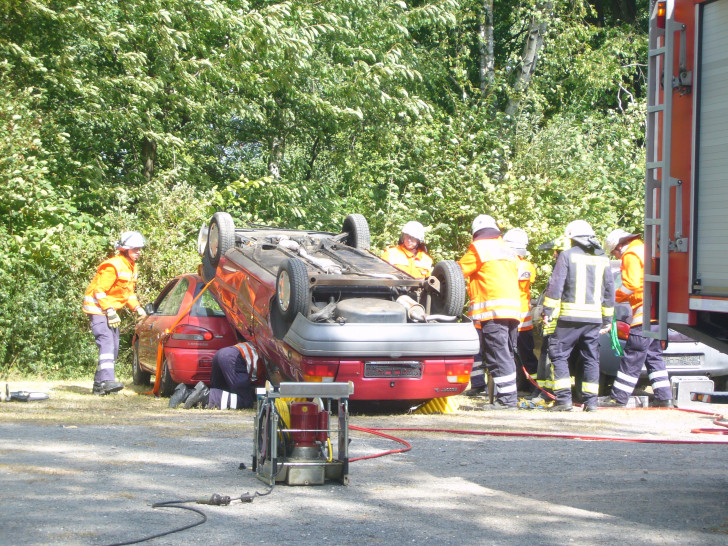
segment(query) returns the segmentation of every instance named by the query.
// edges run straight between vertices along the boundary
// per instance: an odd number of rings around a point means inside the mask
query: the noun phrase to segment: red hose
[[[669,440],[613,437],[547,433],[523,432],[504,432],[430,428],[401,427],[384,428],[380,427],[372,428],[359,427],[351,425],[350,429],[375,435],[398,442],[407,447],[400,449],[390,450],[376,454],[349,459],[349,462],[375,458],[397,453],[403,453],[411,450],[412,446],[404,440],[380,431],[419,432],[432,432],[452,434],[486,436],[543,438],[585,440],[592,441],[610,441],[655,444],[671,444],[686,445],[705,444],[728,445],[728,441],[686,440]],[[713,424],[724,428],[714,429],[702,428],[692,429],[690,433],[700,433],[720,435],[728,435],[728,422],[724,422],[724,416],[701,410],[681,409],[675,408],[674,410],[714,416]],[[632,408],[636,409],[644,409],[665,410],[670,408]]]

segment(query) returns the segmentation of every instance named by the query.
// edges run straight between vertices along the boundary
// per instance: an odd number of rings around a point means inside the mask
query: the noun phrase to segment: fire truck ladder
[[[686,70],[686,54],[685,25],[673,21],[674,0],[654,2],[650,18],[648,76],[648,98],[646,132],[645,217],[644,295],[643,310],[645,317],[656,317],[657,327],[655,332],[643,331],[644,336],[667,339],[668,325],[668,252],[687,252],[687,239],[682,236],[682,180],[671,177],[672,111],[673,90],[684,92],[690,88],[691,76]],[[680,32],[680,75],[673,79],[672,72],[674,64],[674,41],[676,32]],[[670,238],[671,187],[675,187],[675,227],[674,240]],[[664,29],[657,24],[661,14],[664,18]],[[659,14],[660,9],[667,13]]]

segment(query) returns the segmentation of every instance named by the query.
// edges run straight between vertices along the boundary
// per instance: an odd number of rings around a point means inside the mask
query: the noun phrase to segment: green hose
[[[612,327],[610,331],[611,342],[611,346],[616,355],[620,357],[624,355],[623,349],[619,341],[616,322],[613,318]]]

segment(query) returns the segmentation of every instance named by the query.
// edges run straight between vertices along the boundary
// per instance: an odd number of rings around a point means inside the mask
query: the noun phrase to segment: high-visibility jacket
[[[521,321],[518,330],[525,331],[533,329],[533,322],[531,312],[531,285],[536,275],[536,270],[531,262],[519,256],[518,271],[518,278],[521,301]]]
[[[521,306],[521,299],[518,282],[518,256],[503,241],[501,237],[478,239],[472,242],[467,252],[458,262],[468,283],[468,292],[470,301],[468,315],[476,322],[494,319],[512,319],[520,321],[522,315]]]
[[[251,382],[257,380],[258,353],[252,344],[248,342],[245,342],[234,345],[240,352],[245,361],[246,361],[248,374]]]
[[[614,312],[614,283],[609,260],[600,248],[597,254],[593,248],[586,249],[578,245],[560,253],[558,257],[545,292],[543,316],[552,317],[554,309],[559,308],[559,321],[606,324],[611,322]]]
[[[643,324],[643,303],[644,253],[644,244],[640,239],[635,239],[629,243],[622,255],[621,270],[622,285],[616,292],[616,302],[627,302],[631,305],[633,312],[633,317],[631,322],[631,326],[635,326]]]
[[[389,248],[385,250],[381,257],[392,265],[416,278],[424,278],[429,276],[431,272],[433,264],[433,260],[426,252],[419,250],[415,253],[409,251],[402,245],[397,245]]]
[[[135,287],[137,279],[136,265],[123,255],[119,254],[102,262],[98,267],[96,275],[89,285],[85,293],[83,304],[83,311],[88,314],[105,314],[107,310],[111,308],[117,310],[126,305],[134,312],[140,305],[135,292]]]

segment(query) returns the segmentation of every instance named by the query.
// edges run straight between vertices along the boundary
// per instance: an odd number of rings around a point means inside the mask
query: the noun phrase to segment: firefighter
[[[528,243],[527,233],[522,228],[515,228],[506,232],[503,236],[503,241],[518,255],[518,278],[521,301],[521,314],[517,337],[517,349],[520,360],[527,374],[535,381],[537,380],[538,360],[534,353],[533,322],[531,311],[531,285],[535,278],[536,271],[532,263],[527,259],[528,253],[527,247]],[[538,388],[533,386],[529,389],[533,395],[539,394]]]
[[[644,243],[640,240],[639,235],[627,232],[621,229],[616,229],[609,233],[605,242],[605,246],[610,255],[621,260],[621,270],[622,286],[616,290],[616,302],[628,302],[632,308],[633,316],[630,327],[630,332],[625,346],[618,373],[613,385],[611,396],[599,397],[599,405],[603,407],[624,407],[631,396],[639,379],[643,364],[646,366],[655,397],[653,407],[673,407],[673,402],[669,379],[662,355],[662,345],[658,339],[648,338],[643,335],[643,289],[644,267]]]
[[[471,230],[473,238],[468,250],[458,262],[468,283],[468,290],[470,301],[468,313],[479,332],[483,363],[493,379],[496,389],[496,398],[493,405],[493,409],[517,409],[516,372],[514,358],[518,326],[521,318],[521,299],[518,281],[518,258],[511,248],[506,245],[501,236],[501,232],[493,218],[487,215],[480,215],[474,219]]]
[[[209,389],[201,380],[184,401],[184,408],[189,409],[197,405],[210,409],[241,409],[253,407],[254,399],[252,383],[257,378],[258,354],[252,343],[243,342],[219,350],[214,354]]]
[[[543,312],[544,327],[548,327],[553,319],[555,309],[559,309],[556,327],[549,339],[548,352],[554,371],[554,393],[557,401],[549,411],[572,411],[571,381],[568,360],[573,348],[579,347],[584,368],[583,399],[585,411],[596,411],[599,385],[599,335],[610,331],[614,309],[614,284],[609,259],[599,244],[591,227],[586,221],[576,220],[567,225],[564,236],[571,240],[571,247],[559,254],[545,292]]]
[[[403,225],[397,247],[393,246],[385,250],[381,257],[394,266],[415,278],[425,278],[429,276],[432,270],[433,262],[432,258],[428,254],[424,243],[425,237],[425,229],[423,225],[416,221],[410,221]]]
[[[117,311],[126,305],[141,317],[145,317],[146,313],[141,306],[135,293],[137,277],[136,264],[145,245],[144,237],[137,231],[123,232],[120,239],[115,245],[118,254],[104,261],[98,266],[96,274],[86,290],[83,303],[83,311],[89,315],[91,329],[99,350],[99,357],[92,392],[96,395],[105,395],[123,389],[123,384],[115,380],[115,362],[118,356],[120,318]]]

